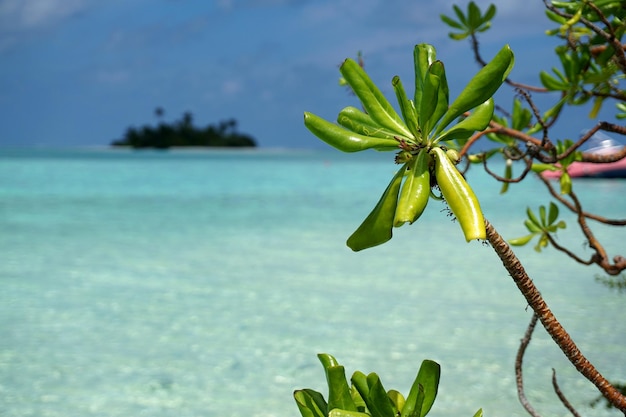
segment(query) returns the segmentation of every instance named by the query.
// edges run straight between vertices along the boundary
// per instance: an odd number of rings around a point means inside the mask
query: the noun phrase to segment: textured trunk
[[[605,398],[617,408],[626,414],[626,397],[608,382],[586,358],[578,348],[570,336],[558,321],[547,305],[540,293],[524,269],[521,263],[509,246],[489,222],[485,220],[487,239],[490,243],[502,261],[504,265],[530,306],[538,316],[543,326],[562,351],[579,372],[595,385]]]

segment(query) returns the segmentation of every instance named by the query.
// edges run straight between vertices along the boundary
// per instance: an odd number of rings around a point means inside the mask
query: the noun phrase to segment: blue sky
[[[390,98],[394,99],[389,80],[399,74],[408,90],[412,87],[412,51],[414,43],[432,43],[446,66],[453,98],[477,69],[466,41],[454,42],[447,38],[448,31],[439,18],[439,13],[450,13],[454,1],[340,0],[111,0],[0,0],[0,145],[77,146],[104,146],[121,137],[128,127],[157,123],[154,110],[158,105],[165,109],[165,121],[174,121],[187,111],[193,113],[195,125],[204,125],[235,117],[239,131],[252,135],[261,147],[315,148],[324,146],[302,126],[302,112],[306,110],[333,119],[342,107],[356,103],[337,83],[339,75],[337,68],[345,57],[355,57],[359,50],[363,52],[367,71]],[[489,59],[505,42],[511,45],[518,58],[512,76],[518,81],[537,84],[539,70],[556,64],[552,51],[555,43],[542,34],[549,25],[544,16],[542,1],[497,0],[498,11],[493,29],[482,37],[483,55]],[[511,102],[502,92],[503,105]],[[490,2],[476,1],[484,9]]]

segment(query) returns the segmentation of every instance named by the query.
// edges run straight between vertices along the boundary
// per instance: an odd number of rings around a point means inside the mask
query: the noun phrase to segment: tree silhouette
[[[201,128],[194,127],[192,113],[188,111],[183,114],[181,119],[171,124],[160,122],[157,128],[146,125],[138,129],[131,127],[127,129],[122,139],[113,141],[110,145],[118,147],[131,147],[136,149],[147,148],[165,149],[173,147],[256,147],[256,142],[251,136],[237,132],[237,123],[235,119],[222,120],[216,125],[211,125]],[[157,107],[154,112],[156,117],[161,119],[165,112],[162,107]]]

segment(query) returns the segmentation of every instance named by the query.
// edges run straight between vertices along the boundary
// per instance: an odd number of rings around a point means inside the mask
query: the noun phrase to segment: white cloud
[[[4,0],[0,2],[0,25],[4,31],[11,30],[18,31],[35,29],[57,23],[65,18],[73,15],[82,10],[87,6],[85,0]]]
[[[240,92],[242,91],[243,87],[240,81],[234,80],[227,80],[222,83],[221,90],[224,95],[228,96],[232,96],[236,95]]]

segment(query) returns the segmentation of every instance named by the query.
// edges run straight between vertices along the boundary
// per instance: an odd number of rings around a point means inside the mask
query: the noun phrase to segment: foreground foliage
[[[488,31],[497,11],[493,4],[484,12],[472,1],[465,12],[456,5],[453,9],[455,16],[442,16],[442,21],[454,30],[449,34],[453,40],[469,39],[474,56],[481,68],[456,98],[450,102],[446,73],[432,45],[419,44],[414,48],[415,93],[408,97],[399,78],[393,76],[392,83],[400,111],[399,115],[364,71],[362,63],[347,59],[340,68],[342,84],[349,86],[361,102],[362,110],[351,106],[343,108],[334,124],[308,112],[304,113],[304,124],[318,138],[343,152],[356,152],[370,149],[395,152],[394,162],[400,166],[374,208],[346,242],[352,250],[358,251],[382,244],[392,238],[393,228],[418,221],[430,198],[444,200],[460,225],[466,240],[486,239],[534,312],[516,360],[517,389],[521,403],[532,416],[539,416],[524,395],[521,359],[536,323],[540,323],[578,372],[592,382],[610,405],[626,414],[626,400],[622,384],[609,382],[582,353],[553,313],[510,246],[525,245],[537,238],[536,251],[551,246],[575,261],[587,265],[595,265],[613,277],[626,270],[626,257],[618,256],[611,258],[588,224],[591,220],[615,226],[626,226],[626,220],[606,218],[584,211],[568,169],[575,162],[610,163],[626,158],[626,147],[609,154],[582,153],[581,147],[600,130],[626,136],[626,127],[607,121],[599,121],[577,139],[552,137],[551,127],[568,109],[590,104],[589,118],[596,118],[606,103],[614,102],[615,120],[626,119],[626,92],[622,85],[626,75],[626,46],[621,42],[626,32],[626,8],[620,0],[544,1],[547,18],[556,25],[546,33],[564,40],[554,51],[562,67],[539,73],[542,86],[523,85],[508,78],[514,61],[512,51],[505,45],[489,63],[481,57],[477,34]],[[462,158],[480,165],[501,184],[501,193],[509,192],[512,185],[533,174],[544,184],[551,198],[548,204],[540,205],[538,214],[528,207],[524,224],[530,234],[506,242],[484,217],[478,200],[459,169]],[[344,416],[374,415],[379,405],[368,407],[357,409],[348,399],[349,387],[340,383],[343,399],[331,405],[320,401],[320,395],[302,391],[296,392],[296,399],[304,417],[328,415]],[[592,255],[586,260],[556,241],[556,233],[567,225],[560,217],[559,205],[575,215],[575,220]],[[504,83],[512,87],[515,93],[511,110],[494,114],[493,94]],[[542,112],[532,100],[531,93],[557,93],[555,102]],[[389,398],[377,389],[380,407],[390,408],[379,416],[405,415]],[[499,155],[506,160],[504,175],[500,176],[489,170],[488,161]],[[495,144],[489,151],[472,153],[473,146],[483,136]],[[558,187],[540,174],[548,171],[559,172]],[[555,389],[564,406],[577,415],[560,390],[554,379]],[[623,286],[621,280],[603,280],[618,289]],[[372,389],[366,378],[368,390],[363,391],[367,397]],[[318,404],[316,412],[307,406]]]
[[[358,371],[353,372],[349,385],[345,375],[345,369],[332,355],[319,353],[318,357],[324,368],[328,387],[327,399],[319,392],[309,389],[301,389],[294,392],[295,401],[303,417],[425,417],[431,409],[437,396],[440,374],[440,365],[432,360],[424,360],[406,397],[399,391],[394,389],[386,390],[378,375],[373,372],[368,374]],[[482,417],[482,410],[478,410],[473,417]]]

